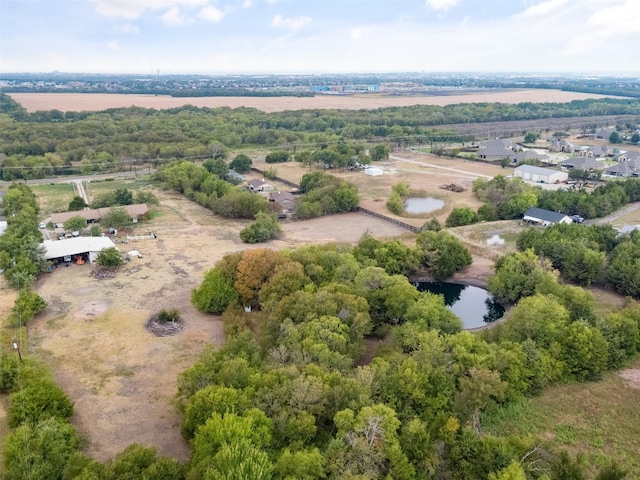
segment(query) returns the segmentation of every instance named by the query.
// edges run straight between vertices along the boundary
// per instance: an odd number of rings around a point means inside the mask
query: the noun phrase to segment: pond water
[[[435,211],[441,209],[445,204],[444,200],[438,199],[431,197],[425,197],[421,198],[407,198],[404,203],[405,207],[405,211],[410,214],[414,214],[427,213]]]
[[[443,282],[417,282],[415,285],[419,291],[426,291],[437,294],[443,294],[447,308],[462,320],[464,329],[470,329],[480,327],[493,322],[503,316],[504,312],[504,307],[495,301],[491,295],[484,289],[472,286]]]

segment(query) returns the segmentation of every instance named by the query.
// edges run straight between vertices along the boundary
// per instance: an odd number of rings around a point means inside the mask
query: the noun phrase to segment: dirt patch
[[[640,389],[640,369],[627,369],[619,372],[620,377],[626,380],[626,384],[631,388],[636,389]]]
[[[497,102],[513,104],[525,102],[567,102],[592,98],[608,97],[603,95],[552,90],[528,90],[496,90],[492,92],[444,96],[398,96],[372,95],[293,97],[173,97],[161,95],[56,93],[8,93],[29,112],[55,109],[63,111],[94,111],[114,108],[136,106],[145,108],[166,109],[189,105],[200,107],[228,107],[232,108],[249,107],[268,112],[309,109],[347,109],[352,110],[421,105],[434,105],[441,106],[464,103]]]

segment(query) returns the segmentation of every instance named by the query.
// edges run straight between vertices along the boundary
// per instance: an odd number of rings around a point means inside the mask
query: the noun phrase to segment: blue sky
[[[160,73],[336,73],[359,72],[551,72],[638,73],[640,69],[640,0],[4,0],[0,0],[0,72],[61,72]]]

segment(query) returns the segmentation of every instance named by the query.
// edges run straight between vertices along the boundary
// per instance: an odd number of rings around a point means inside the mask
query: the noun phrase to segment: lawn
[[[482,421],[485,432],[498,435],[533,435],[543,443],[547,442],[554,447],[563,448],[575,455],[583,454],[582,461],[591,473],[595,473],[595,467],[606,464],[609,458],[615,459],[618,464],[629,471],[628,478],[640,478],[640,395],[638,384],[633,388],[617,373],[613,372],[606,375],[600,382],[574,383],[547,388],[540,397],[528,399],[503,407],[492,413],[484,416]],[[636,361],[627,372],[634,371],[636,376],[640,374],[640,361]]]
[[[67,183],[54,183],[56,184],[38,185],[28,185],[36,196],[38,200],[41,212],[47,214],[54,212],[66,211],[70,202],[73,198],[75,194],[72,184]]]
[[[123,188],[127,189],[133,192],[147,187],[153,183],[148,175],[140,176],[136,179],[132,178],[120,178],[101,180],[93,180],[89,182],[85,182],[84,185],[88,195],[91,198],[104,193]]]

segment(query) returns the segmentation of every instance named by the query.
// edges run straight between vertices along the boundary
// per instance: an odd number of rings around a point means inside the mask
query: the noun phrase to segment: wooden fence
[[[364,208],[358,207],[357,211],[361,212],[363,213],[399,226],[414,233],[420,233],[420,228],[406,223],[398,220]]]

